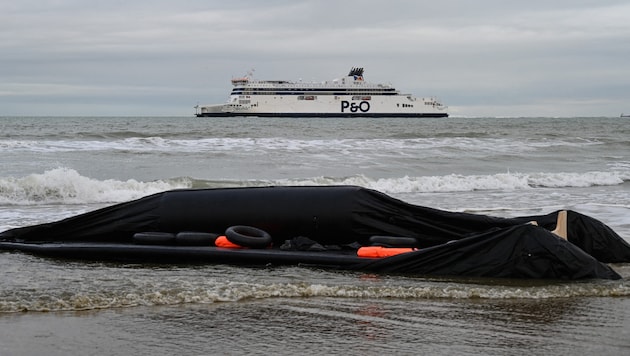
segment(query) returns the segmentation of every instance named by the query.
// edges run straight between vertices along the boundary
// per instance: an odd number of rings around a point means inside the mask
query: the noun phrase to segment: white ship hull
[[[367,83],[362,80],[362,68],[353,68],[352,72],[361,76],[351,75],[343,79],[330,82],[312,83],[277,81],[252,81],[248,77],[231,80],[235,87],[227,103],[221,104],[198,106],[196,116],[203,117],[248,116],[271,117],[448,117],[447,108],[433,98],[416,98],[407,94],[401,94],[389,85]]]

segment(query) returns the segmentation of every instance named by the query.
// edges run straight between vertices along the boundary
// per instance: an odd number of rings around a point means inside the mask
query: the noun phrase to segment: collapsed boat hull
[[[168,191],[55,222],[9,230],[0,234],[0,249],[22,251],[46,256],[96,260],[146,261],[162,263],[224,263],[254,265],[313,265],[352,270],[392,273],[486,277],[576,279],[593,278],[618,279],[619,275],[604,263],[630,261],[630,246],[607,226],[592,218],[570,211],[568,215],[568,241],[550,232],[555,228],[557,213],[515,218],[502,218],[445,211],[409,204],[372,190],[350,186],[333,187],[280,187],[236,188]],[[133,234],[150,231],[174,233],[188,231],[222,233],[233,225],[246,225],[265,230],[272,236],[272,248],[258,249],[234,249],[211,246],[149,245],[134,244]],[[385,258],[363,258],[357,256],[351,245],[369,245],[371,236],[401,236],[414,238],[421,248],[416,251]],[[280,249],[280,245],[297,237],[305,237],[325,247],[320,251]]]

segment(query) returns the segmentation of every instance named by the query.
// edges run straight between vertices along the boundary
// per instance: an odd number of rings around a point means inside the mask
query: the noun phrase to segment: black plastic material
[[[142,258],[189,255],[205,253],[214,256],[210,262],[225,261],[232,263],[252,261],[245,256],[255,256],[256,263],[317,263],[361,270],[420,274],[562,279],[601,278],[615,279],[621,277],[604,263],[617,262],[630,262],[630,245],[607,226],[592,218],[572,211],[568,211],[568,242],[550,232],[556,225],[557,211],[546,215],[506,218],[444,211],[409,204],[372,190],[353,186],[329,186],[325,187],[266,187],[168,191],[50,223],[13,229],[0,233],[0,249],[26,251],[44,254],[54,254],[74,258],[85,258],[87,249],[95,259],[115,257],[128,246],[128,257]],[[162,246],[133,246],[133,234],[149,231],[176,233],[184,231],[221,232],[234,225],[254,226],[269,233],[276,247],[297,236],[304,236],[322,245],[369,245],[370,236],[397,236],[415,238],[421,247],[418,251],[382,259],[361,259],[353,255],[329,251],[314,252],[267,249],[237,253],[206,247]],[[222,253],[230,253],[229,258],[216,258]],[[539,226],[531,225],[529,221],[536,221]],[[77,252],[80,244],[84,252]]]
[[[369,241],[370,245],[374,246],[395,247],[420,247],[417,239],[410,237],[386,236],[370,236]]]
[[[175,243],[175,234],[166,232],[139,232],[134,234],[132,238],[134,243],[138,244],[147,245],[170,245]]]
[[[215,241],[219,234],[213,233],[202,232],[186,231],[176,233],[175,240],[176,245],[185,246],[214,246]]]

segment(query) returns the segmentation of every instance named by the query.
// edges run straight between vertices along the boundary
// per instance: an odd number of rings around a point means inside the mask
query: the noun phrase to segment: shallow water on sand
[[[512,354],[521,355],[573,354],[578,350],[588,354],[625,355],[630,345],[628,341],[630,298],[591,297],[536,299],[431,298],[423,299],[318,297],[310,298],[281,298],[207,304],[196,303],[174,306],[145,306],[83,311],[15,314],[0,316],[0,327],[3,331],[2,354],[39,354],[56,355],[79,354],[132,354],[144,355],[185,353],[190,354],[273,354],[288,355],[305,352],[309,354],[417,354],[455,355],[475,354],[496,355]]]

